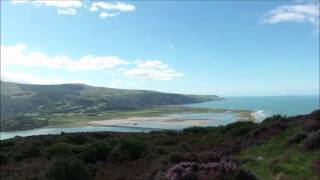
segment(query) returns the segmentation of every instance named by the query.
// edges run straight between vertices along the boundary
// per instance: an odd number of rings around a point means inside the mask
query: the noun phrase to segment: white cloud
[[[125,12],[126,11],[134,11],[136,9],[134,5],[126,3],[121,2],[117,2],[115,3],[99,1],[100,2],[93,2],[91,5],[90,10],[93,11],[97,11],[99,9],[108,10],[121,11]]]
[[[116,56],[103,56],[99,57],[99,56],[88,55],[84,56],[77,60],[73,60],[66,56],[62,55],[50,57],[44,53],[38,52],[28,52],[26,46],[22,44],[17,44],[14,46],[1,46],[1,66],[4,67],[11,65],[36,66],[41,67],[56,68],[65,69],[73,71],[103,70],[107,69],[111,69],[119,66],[120,65],[128,64],[128,62]]]
[[[114,80],[110,83],[109,87],[114,88],[119,87],[119,85],[123,82],[120,80]]]
[[[116,12],[118,13],[113,13],[101,12],[100,14],[100,18],[112,17],[117,15],[120,13]]]
[[[89,8],[88,6],[90,2],[89,1],[75,0],[11,0],[12,3],[15,4],[29,3],[34,6],[38,7],[43,6],[50,7],[54,7],[57,9],[57,13],[59,14],[70,15],[74,15],[77,13],[77,9],[81,8],[82,7],[89,10],[89,11],[93,12],[101,10],[102,11],[99,16],[102,18],[111,17],[118,15],[121,12],[128,12],[133,11],[137,8],[133,5],[128,3],[120,2],[110,2],[98,1],[91,3]]]
[[[158,80],[171,80],[176,77],[181,77],[183,73],[179,73],[172,69],[167,65],[157,60],[148,60],[146,61],[136,61],[137,65],[135,68],[129,69],[124,71],[124,74],[129,77],[137,77],[145,79]]]
[[[60,14],[71,15],[75,15],[76,14],[76,10],[72,8],[68,8],[66,9],[58,9],[57,13]]]
[[[94,11],[98,11],[98,8],[95,6],[91,6],[89,9],[89,11],[93,11],[94,13]]]
[[[51,7],[49,6],[60,8],[78,8],[82,6],[82,1],[80,0],[36,0],[32,1],[33,4],[37,6],[43,6],[41,5],[47,6]]]
[[[280,6],[272,10],[265,14],[262,20],[262,23],[272,24],[276,23],[287,22],[304,22],[309,23],[313,25],[318,28],[319,24],[319,5],[320,4],[317,3],[313,4],[308,4],[288,5]]]
[[[141,61],[139,62],[138,60],[137,64],[138,64],[137,66],[141,68],[152,68],[163,69],[167,69],[168,67],[169,66],[165,64],[158,60],[149,60],[142,62]]]
[[[12,3],[15,4],[30,3],[35,6],[39,7],[42,6],[53,7],[57,8],[57,13],[60,14],[71,15],[75,15],[77,11],[76,9],[80,8],[83,4],[81,0],[11,0]]]
[[[46,78],[34,75],[29,73],[13,72],[1,72],[1,80],[13,82],[23,83],[34,84],[56,84],[73,83],[77,83],[88,84],[88,82],[87,81],[77,80],[66,80],[65,78],[49,77],[50,78],[46,77]]]
[[[10,1],[14,4],[20,4],[30,2],[30,0],[12,0]]]
[[[114,2],[116,3],[108,2],[99,1],[97,2],[93,2],[88,10],[93,12],[101,10],[104,11],[99,14],[100,18],[112,17],[120,14],[120,12],[128,12],[133,11],[135,10],[135,6],[131,4],[120,2]]]
[[[137,84],[143,84],[147,80],[171,80],[174,78],[182,76],[182,73],[177,72],[159,60],[141,60],[130,62],[122,59],[117,56],[101,56],[87,55],[75,60],[64,55],[50,56],[41,52],[29,51],[26,45],[19,43],[13,46],[1,46],[1,69],[3,78],[14,81],[22,81],[24,78],[33,83],[42,83],[49,81],[45,78],[23,74],[21,71],[20,74],[5,73],[5,71],[13,67],[22,69],[28,67],[33,67],[48,68],[48,70],[63,69],[71,71],[93,71],[102,70],[113,77],[119,74],[129,77],[138,77],[142,81]],[[115,87],[122,83],[119,80],[112,82],[111,86]],[[52,83],[65,82],[59,79],[51,79],[49,82]],[[130,67],[133,63],[135,67]]]

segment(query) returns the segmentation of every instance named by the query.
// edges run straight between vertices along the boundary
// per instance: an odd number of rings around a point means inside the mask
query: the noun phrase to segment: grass
[[[244,150],[238,155],[235,157],[242,162],[242,167],[249,170],[255,174],[258,178],[262,180],[279,179],[283,178],[293,180],[299,180],[308,177],[308,180],[318,180],[319,177],[315,174],[310,167],[313,161],[320,157],[320,150],[310,152],[305,150],[299,145],[293,145],[289,147],[286,143],[286,138],[296,130],[293,129],[289,129],[284,132],[276,136],[271,139],[266,143],[259,145],[254,145]]]

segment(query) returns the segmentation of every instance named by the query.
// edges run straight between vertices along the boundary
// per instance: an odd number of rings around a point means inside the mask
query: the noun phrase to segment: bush
[[[0,153],[0,165],[4,165],[8,163],[8,157],[2,153]]]
[[[178,163],[184,161],[184,158],[182,154],[178,152],[172,152],[174,153],[170,153],[169,156],[169,161],[172,163]]]
[[[219,161],[221,157],[221,155],[215,152],[209,151],[205,151],[207,152],[203,152],[198,155],[199,162],[203,163],[207,163],[212,162]]]
[[[301,141],[307,137],[307,133],[303,132],[299,132],[290,136],[289,137],[287,141],[287,142],[289,145],[293,144],[297,144],[301,142]]]
[[[18,161],[28,158],[36,157],[40,156],[40,148],[38,144],[37,146],[37,142],[34,142],[32,141],[28,143],[24,143],[20,145],[18,145],[18,149],[19,151],[15,153],[14,159]]]
[[[98,141],[89,144],[84,148],[83,148],[81,153],[80,156],[85,162],[89,163],[93,163],[97,161],[106,161],[108,160],[108,156],[111,150],[109,144],[103,141]]]
[[[251,174],[241,169],[238,165],[238,164],[232,161],[221,161],[217,162],[213,162],[205,164],[201,164],[193,162],[182,162],[173,166],[173,167],[169,169],[166,178],[170,180],[186,180],[207,179],[217,180],[224,179],[239,179],[254,180],[258,179],[256,178]]]
[[[274,115],[270,117],[269,117],[262,121],[264,122],[261,123],[266,124],[273,123],[279,121],[284,121],[286,118],[286,116],[284,116],[277,114],[279,115]]]
[[[66,134],[62,135],[61,139],[60,137],[58,141],[61,142],[72,144],[75,144],[80,145],[85,143],[87,139],[87,137],[83,134]]]
[[[145,146],[141,143],[135,140],[123,140],[119,142],[119,143],[111,152],[108,157],[111,162],[116,162],[121,163],[127,161],[135,160],[141,157],[142,153],[146,150]]]
[[[256,123],[250,122],[240,122],[242,121],[233,123],[227,125],[222,128],[222,131],[224,135],[239,136],[245,135],[252,130],[255,124]]]
[[[186,134],[198,134],[209,133],[209,129],[205,127],[195,127],[197,126],[183,129],[183,133]]]
[[[316,160],[315,162],[314,160],[312,167],[313,165],[313,170],[316,172],[319,177],[320,177],[320,160]]]
[[[83,162],[78,159],[68,158],[56,158],[58,159],[53,159],[48,166],[45,172],[45,175],[48,180],[87,180],[91,179],[90,174],[86,166]]]
[[[309,120],[307,120],[304,125],[303,128],[304,130],[308,132],[311,131],[315,131],[320,129],[320,122],[319,120],[311,119]]]
[[[305,139],[304,144],[305,148],[309,150],[313,150],[318,149],[320,148],[320,130],[309,134],[307,138]]]
[[[72,156],[79,151],[72,145],[64,143],[57,143],[50,146],[50,147],[45,150],[45,156],[49,158],[56,157],[65,157]]]

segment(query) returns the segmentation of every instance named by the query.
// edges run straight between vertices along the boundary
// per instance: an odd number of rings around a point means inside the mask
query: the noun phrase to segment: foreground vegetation
[[[204,128],[198,127],[189,128],[180,132],[168,131],[145,133],[112,133],[108,132],[92,133],[81,133],[27,137],[23,138],[19,137],[1,141],[0,162],[0,179],[12,180],[27,179],[80,180],[95,179],[168,179],[172,180],[187,179],[276,179],[319,179],[320,175],[320,109],[308,115],[286,118],[282,116],[274,116],[265,120],[259,124],[251,122],[237,122],[225,126]]]

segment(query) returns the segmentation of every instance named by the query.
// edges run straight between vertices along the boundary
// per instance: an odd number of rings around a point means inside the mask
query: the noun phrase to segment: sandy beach
[[[133,117],[121,119],[100,120],[96,121],[92,121],[88,122],[89,125],[93,125],[112,126],[136,126],[142,124],[147,124],[151,123],[156,124],[167,126],[174,125],[193,126],[205,126],[207,125],[209,120],[201,119],[194,119],[190,120],[184,119],[180,119],[172,117],[159,116],[156,116],[152,117]]]

